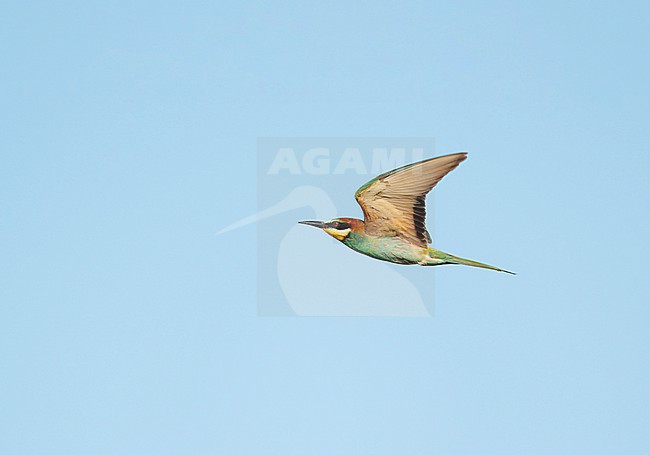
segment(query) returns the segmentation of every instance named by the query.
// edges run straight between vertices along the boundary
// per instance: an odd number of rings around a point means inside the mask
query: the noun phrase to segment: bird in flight
[[[425,225],[425,196],[447,174],[467,158],[467,153],[457,153],[425,160],[407,165],[382,174],[360,187],[355,194],[355,198],[361,207],[364,215],[364,221],[353,218],[335,218],[326,222],[316,221],[301,221],[299,223],[319,228],[355,251],[380,260],[401,264],[416,264],[424,266],[433,266],[449,264],[458,264],[488,269],[513,274],[515,273],[494,266],[452,255],[430,247],[432,241]]]

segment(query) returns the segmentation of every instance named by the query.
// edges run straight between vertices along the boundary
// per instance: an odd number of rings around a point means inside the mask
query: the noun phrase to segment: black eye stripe
[[[350,225],[347,223],[335,221],[331,223],[330,222],[329,227],[339,230],[344,230],[350,228]]]

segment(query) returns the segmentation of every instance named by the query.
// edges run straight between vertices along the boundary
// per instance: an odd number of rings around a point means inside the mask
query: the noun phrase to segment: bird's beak
[[[319,228],[323,228],[326,227],[326,223],[319,221],[300,221],[299,224],[302,224]]]

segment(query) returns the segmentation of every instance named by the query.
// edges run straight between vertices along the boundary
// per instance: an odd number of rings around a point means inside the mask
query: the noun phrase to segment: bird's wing
[[[457,167],[460,163],[466,159],[466,153],[458,153],[425,160],[404,166],[380,175],[359,188],[355,194],[355,198],[363,210],[366,230],[369,234],[384,236],[399,236],[413,244],[426,248],[431,241],[425,226],[425,198],[427,193],[448,173]]]

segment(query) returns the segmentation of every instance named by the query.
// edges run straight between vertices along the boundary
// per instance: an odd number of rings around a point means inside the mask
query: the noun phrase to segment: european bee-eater
[[[315,221],[301,221],[300,223],[320,228],[328,234],[354,250],[377,259],[400,264],[416,264],[426,266],[432,266],[448,264],[459,264],[515,274],[506,270],[475,261],[457,257],[428,246],[432,241],[425,225],[425,196],[447,174],[467,158],[467,153],[457,153],[438,157],[407,165],[382,174],[360,187],[355,194],[355,198],[361,207],[364,215],[364,221],[353,218],[335,218],[327,222]]]

